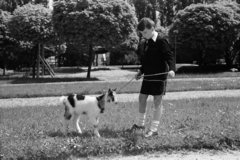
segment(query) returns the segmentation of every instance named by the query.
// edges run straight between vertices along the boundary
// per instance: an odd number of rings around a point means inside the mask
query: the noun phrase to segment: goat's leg
[[[72,116],[69,112],[65,112],[64,114],[63,123],[63,128],[62,133],[63,131],[64,135],[67,135],[68,127],[70,122],[72,118]]]
[[[93,125],[94,129],[94,132],[95,136],[100,137],[100,135],[98,131],[98,122],[99,120],[98,119],[100,118],[92,116],[91,118],[90,116],[90,120]]]
[[[63,124],[63,128],[62,131],[64,135],[67,135],[69,123],[70,123],[70,120],[69,120],[65,118],[64,118],[63,122],[64,120]]]
[[[75,125],[79,134],[82,134],[81,127],[80,129],[79,123],[80,115],[74,114],[73,122]]]

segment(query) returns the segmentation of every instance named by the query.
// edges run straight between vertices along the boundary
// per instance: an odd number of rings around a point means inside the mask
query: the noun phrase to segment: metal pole
[[[175,36],[175,63],[177,63],[176,56],[177,58],[176,54],[177,54],[176,48],[177,50],[177,42],[176,37],[177,39],[178,30],[174,30],[173,32]]]
[[[42,45],[38,44],[38,48],[37,57],[37,78],[39,78],[39,74],[40,64],[40,59],[39,55],[40,57],[41,46]]]
[[[177,48],[176,43],[176,33],[175,35],[175,65],[177,63],[176,56],[176,46]]]

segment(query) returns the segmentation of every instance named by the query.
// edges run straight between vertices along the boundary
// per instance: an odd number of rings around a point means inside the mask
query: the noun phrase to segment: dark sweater
[[[145,75],[161,73],[170,71],[171,70],[175,71],[175,57],[173,53],[172,53],[169,45],[167,41],[168,40],[162,38],[158,35],[155,43],[152,39],[147,40],[149,41],[144,43],[144,55],[142,65],[140,68],[140,71]],[[161,75],[148,77],[144,77],[145,79],[152,80],[164,80],[167,78],[167,74],[163,75]]]

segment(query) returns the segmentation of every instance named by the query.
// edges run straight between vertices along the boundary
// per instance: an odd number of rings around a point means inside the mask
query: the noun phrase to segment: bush
[[[114,52],[111,52],[110,57],[110,65],[135,65],[140,64],[139,58],[137,54],[135,53],[137,52],[131,51],[130,51],[124,54],[120,52],[116,52],[118,51]]]

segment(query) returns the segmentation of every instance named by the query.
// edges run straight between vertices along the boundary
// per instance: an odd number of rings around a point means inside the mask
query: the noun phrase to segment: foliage
[[[81,48],[79,45],[68,43],[67,46],[66,53],[63,55],[65,60],[64,61],[64,66],[87,66],[88,64],[88,57],[89,57],[87,53],[88,48],[83,45],[81,45]]]
[[[156,31],[156,33],[157,31],[159,35],[163,38],[167,39],[168,41],[168,35],[169,27],[164,27],[160,26],[155,29]]]
[[[131,2],[129,3],[131,3],[135,6],[136,12],[136,14],[139,20],[143,18],[144,17],[148,17],[154,20],[154,21],[156,20],[156,16],[157,4],[155,0],[131,0]]]
[[[133,32],[133,33],[129,35],[128,39],[123,42],[123,43],[116,47],[117,48],[112,50],[116,50],[118,49],[124,52],[125,51],[134,51],[138,48],[137,47],[139,40],[139,38],[136,32]]]
[[[54,28],[59,35],[65,40],[69,42],[80,44],[87,44],[91,43],[95,46],[101,46],[108,49],[111,49],[115,46],[117,46],[127,40],[129,36],[135,31],[137,20],[135,16],[134,9],[127,3],[121,0],[116,0],[112,1],[102,0],[95,1],[87,0],[74,1],[59,1],[55,3],[54,7],[53,16],[53,20]]]
[[[160,23],[161,21],[161,26],[165,26],[164,27],[171,25],[169,24],[172,24],[172,20],[175,15],[177,11],[176,8],[177,10],[177,4],[176,0],[157,0],[158,4],[159,17]]]
[[[175,47],[175,37],[177,44],[176,44],[177,48],[189,48],[201,50],[203,55],[201,56],[204,57],[204,52],[210,49],[216,50],[220,50],[220,54],[230,50],[233,44],[238,37],[240,21],[239,20],[237,14],[233,14],[233,10],[229,7],[225,7],[224,5],[218,3],[216,4],[204,4],[192,5],[179,12],[176,16],[174,22],[169,31],[169,35],[170,43]],[[233,5],[237,5],[236,3],[232,2]]]
[[[41,5],[37,5],[27,4],[25,6],[19,7],[14,11],[13,16],[9,23],[9,29],[13,37],[17,39],[18,40],[26,41],[36,43],[34,44],[40,43],[42,44],[49,43],[51,40],[56,39],[56,35],[54,31],[53,30],[51,18],[51,10],[46,8]]]
[[[9,31],[7,25],[11,18],[11,16],[9,12],[4,11],[0,10],[0,49],[5,49],[15,42],[15,41],[11,36]]]
[[[31,3],[40,4],[40,3],[44,5],[45,6],[47,5],[48,1],[49,0],[0,0],[0,8],[3,10],[13,13],[13,12],[19,5],[20,7],[26,4]]]
[[[0,61],[1,63],[0,67],[4,69],[5,70],[8,65],[8,61],[13,57],[13,54],[12,54],[14,50],[18,45],[15,39],[12,38],[10,34],[8,29],[7,24],[11,18],[11,16],[9,12],[4,11],[0,10]],[[4,71],[3,76],[5,73]]]
[[[140,63],[139,60],[139,58],[137,54],[133,51],[126,51],[123,53],[119,51],[113,51],[112,53],[111,51],[110,58],[110,65],[136,65]]]
[[[26,66],[29,62],[30,64],[29,59],[28,50],[30,48],[32,48],[32,44],[21,41],[17,41],[13,38],[12,37],[7,26],[8,23],[11,19],[12,15],[8,12],[0,10],[1,14],[0,12],[0,60],[1,64],[0,67],[10,69],[15,69],[19,67],[20,66]],[[24,55],[23,53],[24,51]]]

